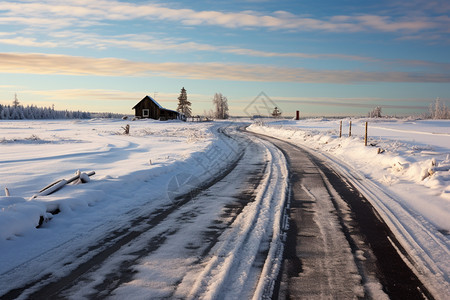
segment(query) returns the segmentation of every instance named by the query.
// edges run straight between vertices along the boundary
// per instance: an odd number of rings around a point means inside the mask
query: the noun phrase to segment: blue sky
[[[185,86],[194,114],[202,114],[212,108],[212,97],[217,91],[228,97],[231,114],[242,115],[261,100],[256,98],[263,91],[287,117],[299,109],[304,116],[363,115],[379,104],[387,115],[423,114],[436,97],[450,105],[450,2],[441,0],[379,1],[266,1],[262,0],[218,1],[201,0],[185,1],[107,1],[74,0],[0,1],[0,104],[11,103],[16,92],[22,104],[55,105],[55,109],[64,109],[132,113],[131,107],[147,94],[153,96],[165,107],[175,109],[181,88]]]

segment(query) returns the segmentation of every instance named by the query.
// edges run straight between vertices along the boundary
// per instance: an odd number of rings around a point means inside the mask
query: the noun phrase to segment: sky
[[[384,115],[419,115],[427,112],[429,105],[438,97],[450,107],[450,3],[446,0],[367,0],[272,1],[266,0],[213,1],[209,0],[174,1],[77,0],[0,1],[0,104],[11,104],[16,93],[22,105],[54,106],[58,109],[133,114],[132,107],[146,95],[151,95],[165,108],[176,109],[181,88],[185,87],[194,114],[203,114],[211,109],[214,93],[220,93],[227,97],[231,115],[269,114],[276,105],[285,116],[293,116],[298,109],[302,116],[354,116],[365,115],[376,106],[381,106]]]

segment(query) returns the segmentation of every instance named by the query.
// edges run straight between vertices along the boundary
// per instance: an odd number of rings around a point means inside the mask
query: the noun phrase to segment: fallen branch
[[[87,173],[82,173],[78,170],[76,173],[76,175],[67,180],[65,179],[61,179],[52,183],[48,185],[42,189],[36,194],[31,197],[30,200],[31,200],[39,196],[44,196],[49,195],[59,190],[65,186],[66,185],[75,181],[81,178],[79,177],[83,175],[81,174],[86,174],[87,176],[91,176],[95,174],[95,170]],[[81,182],[85,182],[87,181],[81,180]]]

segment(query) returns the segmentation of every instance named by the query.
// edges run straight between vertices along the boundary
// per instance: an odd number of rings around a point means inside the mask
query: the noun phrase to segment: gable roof
[[[147,98],[153,102],[158,108],[163,109],[164,109],[156,100],[151,97],[147,95],[142,99],[142,100],[135,105],[132,109],[135,109],[136,107],[137,106],[142,102],[146,100]]]

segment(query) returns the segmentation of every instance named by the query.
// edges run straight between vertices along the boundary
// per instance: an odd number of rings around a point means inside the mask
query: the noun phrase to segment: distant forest
[[[54,107],[38,107],[33,105],[29,106],[17,105],[4,105],[0,104],[0,120],[9,120],[32,119],[79,119],[102,118],[120,118],[123,116],[121,114],[109,113],[94,113],[78,111],[60,110],[55,110]]]

